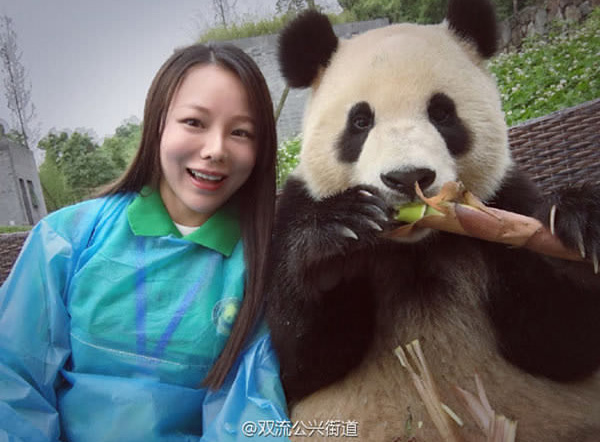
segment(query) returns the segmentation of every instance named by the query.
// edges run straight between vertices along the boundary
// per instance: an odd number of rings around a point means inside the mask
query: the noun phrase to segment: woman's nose
[[[202,149],[202,158],[209,160],[216,162],[223,161],[226,157],[226,140],[224,134],[220,131],[214,130],[210,131],[209,135],[206,140]]]

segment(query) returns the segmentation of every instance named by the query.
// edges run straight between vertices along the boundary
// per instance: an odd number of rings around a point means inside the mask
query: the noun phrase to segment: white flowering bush
[[[300,149],[302,142],[301,134],[288,139],[281,142],[278,147],[277,158],[277,188],[281,188],[290,172],[295,168],[298,162]]]
[[[600,97],[600,8],[596,8],[581,25],[574,25],[567,22],[555,22],[546,36],[538,36],[527,39],[518,53],[500,54],[491,60],[489,67],[495,77],[500,89],[507,123],[511,126],[520,122]]]

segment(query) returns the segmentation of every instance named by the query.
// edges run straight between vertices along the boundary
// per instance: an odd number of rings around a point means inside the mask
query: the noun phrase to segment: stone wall
[[[257,62],[266,79],[276,108],[285,89],[285,82],[280,74],[277,57],[277,34],[234,40],[228,42],[241,48]],[[308,94],[308,90],[296,89],[290,89],[277,124],[278,138],[281,141],[288,139],[300,133],[304,107]],[[334,27],[335,34],[342,38],[348,38],[355,34],[359,34],[367,30],[388,25],[388,19],[374,20],[336,25]]]
[[[33,153],[25,147],[7,138],[3,133],[3,129],[0,129],[0,225],[32,225],[36,223],[47,213],[37,169]]]
[[[580,22],[596,7],[600,6],[600,0],[543,0],[538,5],[526,7],[514,16],[509,18],[502,22],[500,27],[501,37],[500,49],[504,51],[520,47],[524,38],[535,35],[543,35],[547,32],[549,24],[555,20],[567,20]]]

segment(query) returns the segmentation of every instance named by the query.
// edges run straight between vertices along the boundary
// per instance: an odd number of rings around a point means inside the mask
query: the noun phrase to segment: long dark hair
[[[262,313],[268,248],[270,242],[274,212],[276,185],[276,174],[275,170],[277,145],[273,106],[266,82],[256,63],[240,49],[232,45],[208,45],[196,44],[176,51],[161,67],[153,80],[146,99],[140,147],[132,163],[120,179],[104,191],[103,196],[124,192],[139,192],[146,184],[157,190],[161,177],[159,147],[166,114],[175,92],[189,69],[202,64],[216,64],[234,73],[244,85],[255,122],[257,155],[255,165],[250,176],[237,192],[240,210],[242,239],[245,251],[246,275],[244,298],[230,336],[222,352],[203,381],[204,386],[214,389],[220,388],[225,378],[247,341]]]

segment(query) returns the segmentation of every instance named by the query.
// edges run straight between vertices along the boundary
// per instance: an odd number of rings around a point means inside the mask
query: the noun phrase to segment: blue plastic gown
[[[8,279],[0,289],[0,441],[55,442],[110,442],[285,440],[287,422],[285,401],[278,374],[279,368],[268,335],[263,328],[240,357],[221,390],[213,392],[198,387],[226,341],[230,324],[243,290],[243,251],[240,241],[228,257],[173,235],[159,236],[134,236],[127,220],[127,207],[135,196],[131,194],[91,200],[53,213],[40,222],[32,231]]]

